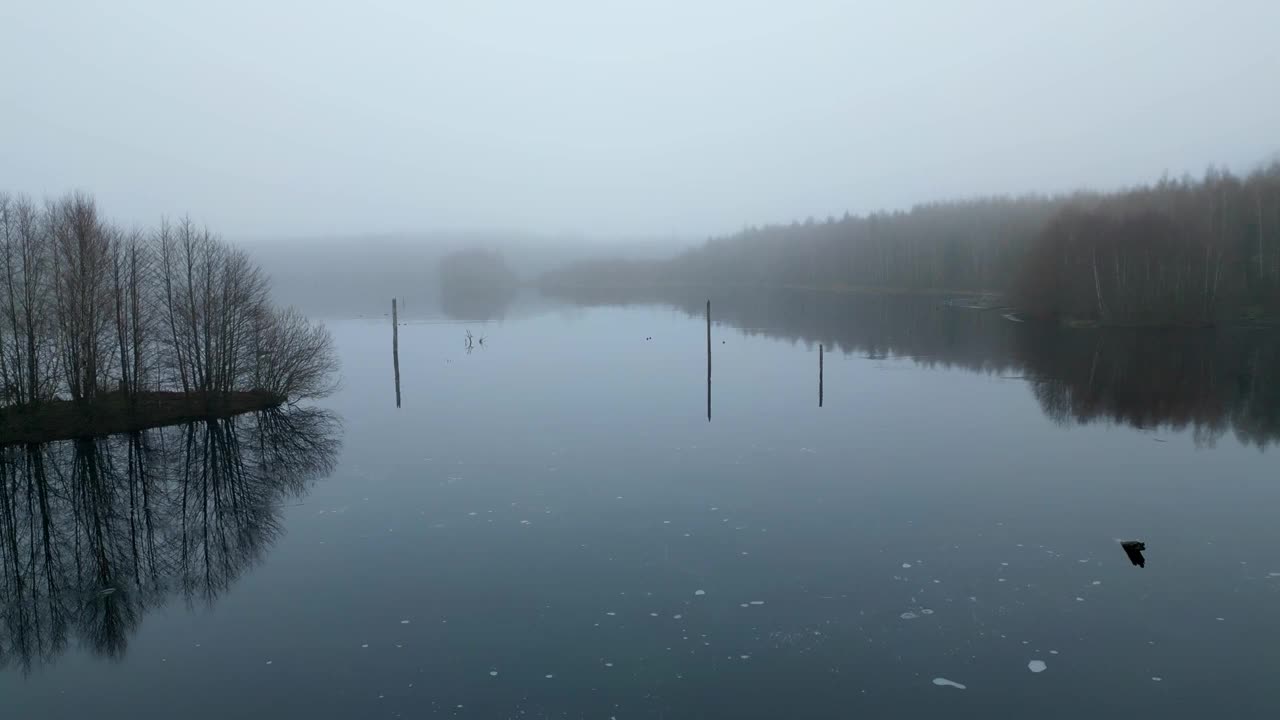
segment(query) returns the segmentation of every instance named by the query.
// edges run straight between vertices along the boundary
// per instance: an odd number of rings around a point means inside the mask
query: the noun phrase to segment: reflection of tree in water
[[[761,335],[814,344],[822,343],[828,348],[873,358],[908,357],[924,365],[956,366],[978,372],[1005,372],[1014,367],[1013,336],[1017,328],[996,313],[968,311],[947,307],[940,296],[827,293],[799,290],[756,288],[716,289],[712,291],[684,288],[638,288],[622,290],[556,290],[557,296],[585,305],[661,304],[676,307],[692,317],[702,318],[708,297],[712,303],[713,320],[739,329],[748,336]]]
[[[457,320],[483,322],[502,319],[517,295],[517,290],[513,287],[479,287],[477,288],[447,288],[441,290],[441,310],[449,317]]]
[[[25,670],[59,656],[73,637],[99,655],[120,658],[145,613],[178,593],[190,600],[212,601],[264,553],[280,533],[279,514],[282,501],[305,494],[309,482],[330,472],[339,446],[336,418],[324,411],[294,408],[87,440],[0,448],[0,665],[17,664]]]
[[[1110,329],[1106,330],[1072,330],[1006,321],[999,313],[947,308],[942,297],[820,293],[759,288],[711,291],[679,288],[556,291],[559,296],[586,305],[664,304],[700,319],[710,293],[713,319],[745,332],[811,343],[873,358],[908,357],[925,366],[957,367],[972,371],[1026,376],[1045,414],[1060,423],[1114,422],[1140,428],[1191,429],[1199,444],[1211,444],[1230,429],[1242,443],[1264,447],[1280,439],[1280,333],[1223,329],[1214,331]]]
[[[1192,429],[1198,444],[1211,445],[1229,429],[1241,443],[1264,447],[1280,439],[1280,337],[1274,333],[1239,330],[1195,331],[1122,330],[1068,331],[1031,328],[1019,335],[1018,354],[1032,379],[1032,389],[1046,414],[1060,423],[1116,422],[1140,428]]]

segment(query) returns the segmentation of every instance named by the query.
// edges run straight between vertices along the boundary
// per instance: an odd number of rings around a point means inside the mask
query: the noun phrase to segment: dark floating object
[[[1145,567],[1145,559],[1142,553],[1146,548],[1145,543],[1140,541],[1122,541],[1121,545],[1133,566]]]
[[[650,336],[648,337],[646,337],[646,339],[647,341],[652,340],[652,337]]]

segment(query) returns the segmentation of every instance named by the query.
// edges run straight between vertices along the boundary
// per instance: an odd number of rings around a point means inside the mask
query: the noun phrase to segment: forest
[[[272,306],[268,279],[246,254],[188,220],[162,221],[155,230],[125,229],[103,219],[92,196],[73,193],[39,204],[26,197],[0,194],[0,413],[52,418],[50,408],[79,408],[90,414],[96,409],[143,406],[145,400],[177,395],[209,406],[250,391],[273,402],[324,395],[334,387],[337,362],[328,331],[292,310]]]
[[[702,287],[745,286],[925,293],[995,293],[1026,316],[1074,323],[1171,326],[1280,319],[1280,159],[1241,177],[1212,168],[1201,178],[1161,179],[1156,183],[1109,193],[1089,192],[985,198],[920,205],[908,210],[747,228],[736,234],[712,239],[671,259],[652,261],[597,260],[568,266],[544,275],[540,282],[549,291],[667,286]]]

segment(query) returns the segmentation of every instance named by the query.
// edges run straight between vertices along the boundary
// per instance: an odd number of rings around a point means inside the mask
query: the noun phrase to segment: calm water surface
[[[403,407],[395,406],[387,319],[331,322],[344,362],[344,389],[312,409],[77,444],[5,450],[0,712],[4,718],[729,717],[1273,717],[1279,710],[1280,602],[1280,491],[1272,443],[1280,434],[1276,343],[1259,333],[1204,336],[1044,334],[988,314],[938,308],[937,303],[729,297],[715,299],[713,421],[706,420],[705,331],[699,298],[659,305],[559,307],[480,323],[411,318],[399,329]],[[1117,541],[1145,540],[1147,567],[1132,567]],[[825,344],[824,407],[817,407],[818,342]],[[468,354],[462,340],[468,328],[485,343]]]

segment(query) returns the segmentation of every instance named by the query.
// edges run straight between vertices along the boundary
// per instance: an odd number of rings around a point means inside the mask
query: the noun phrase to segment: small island
[[[154,231],[124,230],[102,219],[92,198],[78,193],[38,205],[27,198],[0,194],[0,445],[80,438],[238,414],[325,395],[333,390],[338,364],[329,332],[292,309],[272,306],[268,278],[243,252],[187,219],[174,223],[164,221]]]

